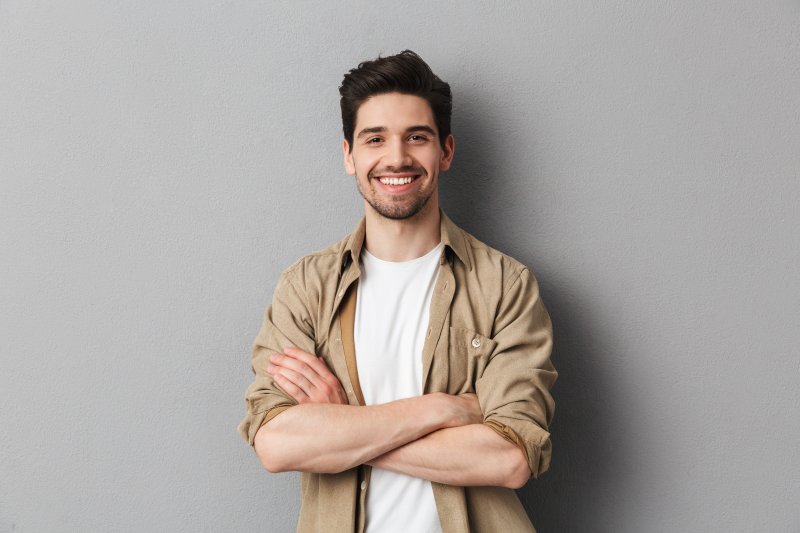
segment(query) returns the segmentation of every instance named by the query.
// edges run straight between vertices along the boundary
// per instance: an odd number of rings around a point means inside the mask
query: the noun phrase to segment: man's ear
[[[342,144],[344,164],[345,169],[348,175],[355,175],[355,165],[354,165],[352,153],[350,149],[348,141],[345,139]]]
[[[447,136],[442,147],[442,153],[439,166],[440,171],[447,171],[451,165],[454,155],[455,147],[454,138],[452,134]]]

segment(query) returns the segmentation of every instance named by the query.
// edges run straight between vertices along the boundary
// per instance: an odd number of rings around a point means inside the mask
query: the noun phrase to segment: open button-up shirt
[[[429,324],[422,353],[424,393],[441,392],[451,394],[476,393],[484,416],[484,423],[524,452],[533,478],[548,469],[551,453],[549,427],[555,406],[550,391],[558,375],[550,360],[552,345],[552,326],[533,273],[520,262],[488,246],[458,227],[441,211],[440,234],[443,245],[439,273],[431,303]],[[364,405],[358,381],[352,330],[356,288],[360,272],[359,259],[367,228],[363,217],[354,232],[334,245],[300,259],[282,273],[253,347],[252,362],[255,379],[245,392],[246,416],[239,426],[239,433],[252,445],[259,427],[298,402],[284,392],[265,371],[269,355],[291,345],[320,356],[341,382],[351,405]],[[303,499],[297,532],[363,532],[370,468],[367,464],[336,474],[301,473]],[[514,491],[503,487],[463,487],[431,483],[443,532],[511,533],[535,531]]]

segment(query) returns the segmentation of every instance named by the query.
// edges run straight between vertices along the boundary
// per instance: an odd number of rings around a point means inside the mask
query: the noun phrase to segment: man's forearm
[[[331,404],[302,404],[290,408],[260,428],[255,438],[256,451],[264,467],[271,472],[294,470],[321,473],[332,473],[344,471],[442,428],[458,425],[458,421],[451,418],[451,412],[443,407],[441,395],[431,394],[372,406],[358,406]]]
[[[482,424],[471,424],[465,426],[442,429],[386,453],[367,462],[373,466],[444,484],[463,486],[501,486],[511,488],[518,488],[524,485],[530,477],[530,471],[521,449],[502,438],[490,428]]]

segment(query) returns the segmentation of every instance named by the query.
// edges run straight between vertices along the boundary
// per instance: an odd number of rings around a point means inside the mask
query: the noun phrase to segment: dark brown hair
[[[364,101],[373,96],[393,92],[418,96],[426,100],[431,107],[438,132],[440,145],[444,145],[445,140],[451,131],[452,96],[449,84],[441,80],[417,54],[410,50],[404,50],[398,54],[360,63],[357,68],[352,69],[346,74],[339,89],[344,138],[352,149],[357,110]]]

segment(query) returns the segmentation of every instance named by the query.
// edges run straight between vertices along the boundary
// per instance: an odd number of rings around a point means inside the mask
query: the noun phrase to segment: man
[[[366,62],[346,74],[340,90],[344,137],[344,164],[364,199],[365,215],[353,233],[330,247],[302,258],[282,273],[253,349],[254,381],[246,393],[247,414],[239,429],[269,472],[301,471],[302,501],[298,532],[533,532],[533,527],[513,490],[548,469],[550,458],[549,426],[555,405],[549,391],[558,375],[551,364],[552,328],[533,274],[521,263],[485,245],[456,226],[438,207],[438,177],[451,166],[455,145],[450,129],[452,101],[449,85],[438,78],[416,53],[406,52]]]

